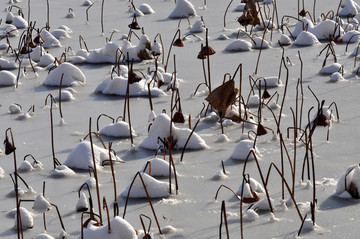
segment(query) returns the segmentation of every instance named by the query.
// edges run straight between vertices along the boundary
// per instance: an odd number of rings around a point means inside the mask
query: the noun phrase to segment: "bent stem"
[[[201,116],[202,113],[205,108],[205,104],[203,102],[203,107],[199,114],[200,116],[194,126],[190,134],[189,133],[189,137],[188,137],[186,142],[182,150],[181,156],[180,158],[180,162],[182,162],[184,153],[185,151],[185,149],[190,139],[198,124],[200,122]]]
[[[52,150],[53,160],[53,164],[54,170],[58,164],[58,162],[55,156],[54,141],[54,137],[53,120],[53,116],[52,111],[53,107],[53,103],[57,103],[56,102],[54,98],[51,94],[48,94],[45,100],[45,105],[47,105],[47,101],[50,96],[50,114],[51,132],[51,140]]]
[[[171,43],[169,49],[167,57],[166,63],[164,67],[164,71],[167,72],[167,69],[169,58],[173,44],[174,44],[176,36],[178,35],[178,38],[180,38],[180,29],[176,29],[178,30],[176,31]]]
[[[11,143],[13,148],[14,148],[13,152],[14,160],[15,180],[14,187],[16,199],[16,204],[17,222],[17,229],[18,239],[20,239],[20,231],[23,239],[23,234],[22,227],[20,227],[21,220],[20,211],[18,189],[18,177],[16,159],[16,155],[15,150],[16,152],[12,130],[11,128],[8,128],[5,132],[6,139],[5,139],[4,143],[9,143],[7,133],[10,132],[11,139],[12,143]]]
[[[111,119],[113,124],[115,123],[115,119],[112,117],[106,114],[100,114],[97,118],[97,132],[99,132],[99,121],[102,116],[104,116],[110,119]]]
[[[111,233],[111,226],[109,212],[108,206],[106,201],[106,197],[104,195],[103,198],[103,209],[106,209],[107,216],[108,226],[108,233]]]
[[[163,234],[160,227],[155,211],[152,204],[151,199],[149,195],[143,179],[140,172],[138,171],[135,176],[133,180],[130,185],[126,199],[125,205],[124,208],[123,217],[125,220],[125,217],[128,201],[130,197],[130,193],[133,185],[137,177],[138,176],[139,176],[144,190],[145,192],[149,203],[155,219],[158,229],[158,230],[161,235]]]
[[[148,235],[149,235],[151,227],[152,222],[151,218],[147,216],[144,214],[140,214],[139,216],[142,226],[143,230],[145,234],[145,236],[144,238],[151,238],[149,237],[145,237]],[[149,221],[148,231],[147,229],[146,231],[145,225],[143,219],[143,217],[147,218]]]
[[[294,194],[292,193],[290,188],[286,180],[283,175],[275,164],[272,162],[269,167],[266,179],[266,184],[268,184],[268,181],[270,174],[272,168],[275,168],[276,172],[278,173],[282,180],[285,184],[289,194],[290,194],[291,198],[292,199],[297,211],[299,217],[302,222],[303,218],[301,213],[296,202],[295,197],[294,199]]]

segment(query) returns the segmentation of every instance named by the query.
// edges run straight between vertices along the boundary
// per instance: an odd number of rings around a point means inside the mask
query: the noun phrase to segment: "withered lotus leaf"
[[[230,80],[225,83],[214,89],[205,99],[207,101],[211,104],[211,106],[217,110],[218,110],[220,117],[224,117],[226,112],[226,109],[235,102],[236,98],[236,96],[239,90],[234,86],[234,80]]]

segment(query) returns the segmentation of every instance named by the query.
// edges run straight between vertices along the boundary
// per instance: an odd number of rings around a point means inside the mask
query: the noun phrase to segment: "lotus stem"
[[[91,213],[87,212],[82,212],[81,217],[81,239],[84,239],[83,232],[83,228],[86,227],[87,227],[87,226],[90,221],[90,220],[94,220],[97,224],[95,225],[99,226],[98,223],[97,219],[95,217],[93,218],[90,217],[84,224],[83,221],[84,214],[90,214],[91,217]],[[99,219],[100,217],[100,216],[96,214],[92,214],[98,217]]]
[[[140,214],[139,216],[143,229],[146,239],[148,237],[146,237],[147,235],[150,236],[149,233],[150,233],[151,225],[152,222],[150,217],[149,217],[144,214]],[[147,218],[149,221],[148,231],[147,229],[146,231],[145,225],[143,219],[143,217]]]
[[[45,100],[45,105],[47,105],[47,101],[50,96],[50,115],[51,131],[51,139],[52,149],[53,161],[53,165],[54,169],[56,168],[57,164],[55,158],[56,160],[55,153],[54,144],[54,140],[53,117],[52,111],[53,105],[53,103],[57,103],[56,102],[54,98],[51,94],[48,94]]]
[[[94,5],[94,3],[90,3],[92,4],[88,6],[86,10],[86,21],[89,22],[88,12],[90,8]]]
[[[114,217],[119,215],[119,209],[117,199],[116,182],[115,178],[115,174],[111,152],[112,142],[109,142],[109,157],[111,170],[114,189]]]
[[[102,35],[104,35],[104,24],[103,20],[104,16],[104,0],[102,0],[101,9],[101,23]]]
[[[243,170],[243,176],[245,173],[246,168],[248,161],[248,160],[251,154],[252,154],[255,160],[262,182],[263,183],[266,194],[266,195],[268,202],[270,210],[272,213],[274,212],[270,199],[269,193],[267,189],[267,185],[265,181],[262,173],[261,168],[258,161],[256,154],[255,155],[254,150],[250,150],[245,160]]]
[[[94,149],[92,139],[91,122],[91,116],[89,119],[89,133],[88,133],[90,141],[91,148],[91,152],[93,161],[93,164],[94,176],[96,184],[96,191],[97,195],[98,207],[100,218],[100,223],[102,226],[102,218],[101,205],[100,200],[99,185],[97,172],[97,168],[96,164],[95,157]]]
[[[182,162],[184,153],[185,151],[185,149],[191,137],[197,126],[200,121],[200,118],[202,117],[199,117],[192,130],[188,137],[186,142],[182,150],[181,156],[180,158],[180,162]],[[205,105],[203,102],[203,106],[202,110],[201,110],[199,115],[201,116],[202,113],[205,107]]]
[[[288,83],[289,77],[289,71],[285,63],[285,61],[283,57],[282,60],[283,58],[284,67],[285,67],[287,72],[286,77],[286,81],[285,85],[283,98],[282,101],[280,110],[278,120],[278,126],[277,133],[280,133],[280,126],[282,114],[284,103],[286,95]]]
[[[158,36],[160,38],[160,42],[163,50],[162,57],[162,64],[164,64],[164,47],[162,37],[160,33],[159,33],[155,36],[154,41],[155,41]]]
[[[223,20],[224,26],[224,30],[226,27],[226,15],[228,10],[230,6],[233,1],[234,0],[231,0],[227,6],[227,7],[224,14]]]
[[[219,237],[221,238],[222,225],[223,221],[222,221],[224,217],[224,222],[226,231],[227,239],[231,238],[229,236],[229,232],[227,220],[226,210],[225,206],[225,202],[223,199],[221,207],[221,211],[219,231]]]
[[[112,123],[115,123],[115,119],[112,117],[106,114],[100,114],[97,118],[97,132],[99,132],[99,121],[102,116],[104,116],[112,120]]]
[[[221,160],[222,170],[225,175],[226,175],[225,165],[224,164],[223,160]]]
[[[303,218],[302,215],[299,209],[295,199],[294,194],[291,190],[286,180],[283,175],[275,164],[272,162],[269,167],[266,180],[266,185],[268,182],[269,176],[272,168],[275,168],[276,172],[278,173],[282,180],[282,182],[284,182],[294,204],[300,219],[302,222]]]
[[[171,50],[174,42],[177,35],[180,37],[180,29],[176,29],[178,30],[176,31],[174,36],[170,45],[169,50],[167,57],[166,63],[164,67],[165,72],[167,72],[167,70],[168,62]]]
[[[105,150],[106,149],[107,149],[103,141],[98,133],[94,132],[91,132],[87,134],[83,139],[83,140],[87,140],[86,139],[89,135],[90,137],[92,133],[93,134],[99,139],[101,143]]]
[[[108,233],[111,233],[111,228],[110,217],[108,207],[106,200],[106,198],[107,197],[103,196],[103,209],[106,209],[107,216],[108,226]]]
[[[151,202],[150,196],[149,195],[142,177],[140,173],[141,172],[137,172],[133,180],[130,185],[126,200],[125,206],[124,207],[123,218],[125,218],[126,211],[128,202],[130,195],[131,190],[137,176],[139,176],[143,186],[143,188],[145,192],[149,203],[152,211],[160,234],[162,235],[162,232],[156,215],[155,211]]]
[[[88,54],[89,52],[89,50],[86,43],[84,39],[81,35],[79,35],[79,39],[80,49],[82,49],[82,45],[81,42],[83,42],[86,50],[87,50]]]

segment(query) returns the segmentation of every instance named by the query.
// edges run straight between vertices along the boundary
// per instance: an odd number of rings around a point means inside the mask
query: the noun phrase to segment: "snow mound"
[[[84,84],[86,80],[85,76],[79,68],[70,63],[66,62],[62,63],[62,64],[52,71],[50,73],[46,78],[43,84],[49,86],[60,86],[60,82],[62,74],[64,74],[62,82],[63,87],[64,86],[70,86]]]
[[[45,49],[55,47],[61,47],[61,44],[58,39],[55,38],[51,33],[44,29],[43,29],[40,34],[44,41],[43,45],[42,45]]]
[[[235,148],[231,156],[232,159],[241,160],[246,160],[247,157],[250,151],[253,151],[258,159],[261,156],[259,151],[257,147],[255,145],[255,148],[253,147],[254,143],[253,141],[246,139],[241,141],[235,146]],[[249,160],[254,160],[254,155],[252,154],[249,155]]]
[[[259,182],[252,178],[250,178],[250,185],[254,192],[259,193],[265,193],[265,189],[263,187]],[[242,191],[242,184],[240,184],[239,188],[236,193],[237,195],[241,195]],[[247,182],[246,184],[248,184]]]
[[[128,79],[124,77],[120,76],[118,77],[114,77],[112,80],[110,77],[106,79],[96,87],[95,92],[97,93],[101,93],[107,95],[117,95],[124,96],[126,95],[127,85]],[[135,82],[131,84],[129,84],[129,95],[132,96],[147,96],[148,94],[148,82],[146,79],[142,79],[138,82]],[[150,86],[150,88],[151,96],[154,97],[166,95],[166,93],[162,90],[156,87]]]
[[[241,39],[238,39],[231,42],[231,43],[226,46],[225,51],[235,52],[242,51],[250,51],[252,46],[253,45],[249,42]]]
[[[88,228],[84,228],[83,234],[83,238],[90,239],[97,239],[101,238],[112,239],[137,239],[136,233],[134,228],[124,219],[118,216],[116,216],[110,220],[111,229],[111,233],[108,232],[108,225],[103,225],[105,226],[98,227],[93,224],[89,224]],[[80,235],[78,239],[82,238]]]
[[[16,77],[17,79],[16,75],[9,71],[5,70],[1,71],[0,72],[0,86],[12,86],[16,84]]]
[[[93,168],[94,167],[91,149],[91,145],[89,141],[83,141],[77,145],[75,149],[70,153],[64,163],[64,165],[65,165],[71,168],[88,170],[89,167]],[[109,153],[107,149],[101,148],[93,143],[94,155],[97,166],[103,165],[102,164],[105,160],[109,160]],[[121,159],[117,156],[115,156],[112,152],[111,154],[112,160],[115,161],[121,161]]]
[[[344,193],[350,194],[351,198],[355,198],[359,199],[360,197],[359,191],[360,187],[360,168],[358,164],[349,167],[341,177],[338,182],[335,194],[336,195],[342,198],[348,198],[344,196]]]
[[[321,74],[326,74],[330,75],[336,72],[339,72],[341,70],[342,66],[340,63],[333,63],[327,66],[322,67],[320,71]]]
[[[154,158],[147,161],[151,163],[151,174],[149,174],[150,165],[147,166],[145,172],[145,173],[150,175],[154,177],[168,177],[169,175],[169,164],[166,160],[158,158]],[[143,172],[146,165],[145,163],[140,171]],[[174,174],[173,167],[171,167],[171,175],[173,175]]]
[[[152,177],[145,173],[140,173],[144,181],[144,183],[150,198],[159,198],[168,197],[172,194],[169,193],[169,183],[160,181]],[[145,198],[147,197],[141,180],[139,176],[137,176],[132,186],[132,188],[129,197],[132,198]],[[130,183],[126,188],[121,194],[121,196],[126,197],[127,197],[129,191],[130,185]],[[174,191],[174,185],[171,185],[172,191]]]
[[[33,210],[38,211],[36,212],[44,213],[49,210],[51,209],[51,204],[44,198],[42,194],[39,194],[35,199],[33,206]]]
[[[112,137],[130,137],[130,127],[128,123],[124,121],[120,121],[112,124],[110,124],[101,129],[100,134]],[[132,134],[133,135],[135,135],[135,131],[132,129],[131,128]]]
[[[33,216],[31,212],[30,212],[25,208],[21,207],[19,208],[21,221],[22,229],[24,230],[28,229],[33,228],[34,224],[33,220]],[[17,228],[17,216],[16,209],[14,209],[15,220],[14,227],[15,231]]]
[[[177,0],[176,3],[176,5],[173,11],[170,13],[169,18],[182,18],[196,15],[196,11],[193,5],[190,1],[186,0]]]
[[[74,174],[76,173],[65,165],[61,165],[57,166],[54,170],[53,169],[50,173],[51,176],[57,178],[68,177],[76,175]]]
[[[143,14],[147,15],[148,14],[152,14],[156,12],[151,8],[152,7],[148,4],[145,3],[141,4],[138,8]]]
[[[45,233],[42,233],[38,235],[33,239],[53,239],[55,238]]]
[[[253,40],[255,42],[251,42],[253,43],[252,47],[255,49],[268,49],[270,46],[269,42],[264,39],[260,37],[254,37]]]
[[[152,124],[149,132],[147,138],[144,139],[140,146],[144,148],[151,149],[157,149],[159,145],[158,144],[158,138],[165,139],[170,136],[170,117],[164,113],[157,116]],[[191,132],[191,130],[187,128],[176,128],[173,123],[172,128],[172,133],[175,144],[175,147],[180,148],[184,148],[186,142]],[[205,141],[196,133],[194,132],[191,136],[189,141],[186,147],[189,149],[204,149],[208,148]]]
[[[316,44],[320,44],[320,43],[314,34],[310,32],[302,31],[298,36],[294,42],[294,45],[301,46],[311,46]]]

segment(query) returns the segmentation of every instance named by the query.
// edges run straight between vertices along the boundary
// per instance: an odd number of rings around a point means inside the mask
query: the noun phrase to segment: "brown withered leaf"
[[[217,110],[218,110],[220,117],[224,117],[226,112],[226,109],[235,102],[236,98],[236,96],[239,90],[234,86],[234,80],[229,80],[212,91],[205,99],[207,101],[211,104],[211,106]]]

